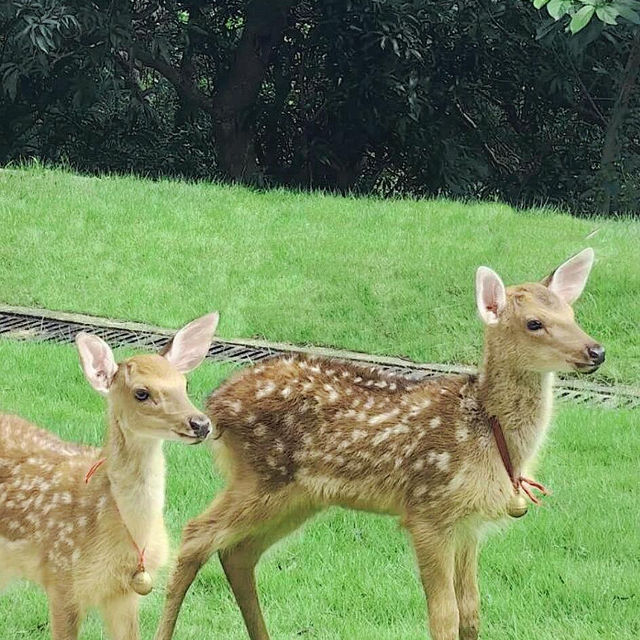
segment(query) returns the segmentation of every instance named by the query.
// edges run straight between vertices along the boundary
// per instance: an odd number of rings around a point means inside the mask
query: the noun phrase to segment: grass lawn
[[[630,411],[608,411],[561,405],[542,461],[539,479],[555,490],[546,508],[533,509],[526,517],[488,539],[481,558],[480,574],[484,640],[603,640],[636,640],[640,635],[640,541],[637,530],[640,502],[637,490],[637,452],[640,445],[637,417]],[[302,532],[285,541],[269,553],[259,567],[259,580],[267,621],[274,639],[312,638],[326,640],[416,640],[425,638],[425,607],[407,541],[394,519],[334,509],[308,524]],[[18,413],[70,439],[98,444],[103,434],[103,400],[84,382],[72,346],[0,341],[0,408]],[[180,640],[224,637],[228,640],[246,640],[244,628],[216,558],[211,560],[201,573],[185,600],[176,637]],[[186,520],[200,512],[218,490],[221,481],[212,468],[208,450],[173,443],[166,447],[169,462],[167,521],[175,544]],[[45,596],[34,586],[14,584],[0,598],[0,637],[4,640],[43,640],[49,637]],[[233,368],[208,363],[191,376],[192,395],[197,402]],[[151,638],[161,612],[164,575],[152,594],[142,602],[142,638]],[[98,617],[91,617],[83,628],[83,639],[95,640],[104,636]]]
[[[575,219],[547,211],[515,212],[503,204],[466,204],[444,201],[381,201],[275,191],[260,193],[237,187],[119,178],[89,179],[34,167],[0,174],[0,302],[85,312],[176,327],[211,309],[221,310],[220,335],[328,345],[427,361],[477,363],[482,333],[473,302],[473,275],[478,264],[489,264],[509,283],[541,277],[567,257],[588,245],[595,247],[598,262],[577,311],[582,327],[607,346],[607,361],[599,376],[637,385],[640,378],[640,268],[638,264],[640,222]],[[486,542],[480,568],[484,640],[634,640],[640,637],[640,561],[637,412],[603,410],[561,404],[540,467],[539,479],[555,490],[546,508],[537,509]],[[407,542],[394,519],[332,509],[268,554],[260,566],[259,579],[267,622],[275,640],[301,638],[329,640],[410,640],[425,639],[425,607]],[[99,444],[104,431],[102,399],[84,382],[72,346],[0,341],[0,411],[18,413],[70,439]],[[188,594],[179,622],[177,640],[223,637],[228,640],[247,640],[242,623],[216,559],[209,562]],[[167,519],[174,544],[184,523],[207,505],[221,486],[206,449],[171,444],[166,447],[169,464]],[[45,596],[34,586],[16,584],[0,597],[0,639],[48,639]],[[234,368],[207,363],[191,377],[191,389],[198,402]],[[142,606],[143,637],[151,638],[162,604],[164,577]],[[99,621],[93,616],[83,628],[86,640],[104,637]]]
[[[476,363],[482,336],[473,301],[474,270],[482,263],[494,267],[508,283],[540,278],[570,255],[591,244],[596,251],[597,263],[577,311],[584,329],[607,346],[607,363],[597,375],[607,379],[631,383],[640,381],[640,342],[637,337],[640,314],[639,221],[580,220],[548,211],[517,212],[500,203],[468,204],[440,200],[395,202],[276,191],[260,193],[238,187],[121,178],[90,178],[34,167],[24,170],[0,172],[0,302],[90,313],[175,327],[212,309],[221,310],[221,337],[264,337],[270,340],[322,344],[383,354],[407,356],[421,361]]]

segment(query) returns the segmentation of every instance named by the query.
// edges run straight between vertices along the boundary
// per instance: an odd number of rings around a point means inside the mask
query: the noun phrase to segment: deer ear
[[[488,325],[494,325],[498,322],[500,313],[503,311],[506,305],[506,293],[504,285],[500,277],[492,269],[482,266],[477,269],[476,276],[476,301],[479,314],[484,323]]]
[[[105,396],[108,392],[118,367],[110,347],[100,338],[95,335],[81,332],[76,335],[75,341],[78,351],[82,369],[87,380],[94,389]]]
[[[557,268],[541,282],[568,304],[573,304],[581,294],[584,289],[594,261],[594,251],[590,248],[586,248],[565,262]]]
[[[181,373],[186,373],[198,367],[204,359],[210,347],[219,318],[219,314],[214,312],[193,321],[178,331],[168,344],[159,352],[163,356]]]

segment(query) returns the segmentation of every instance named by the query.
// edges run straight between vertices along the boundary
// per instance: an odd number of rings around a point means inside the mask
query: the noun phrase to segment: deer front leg
[[[229,549],[223,550],[219,553],[221,563],[245,622],[250,640],[270,640],[261,611],[256,588],[255,573],[255,567],[264,547],[256,540],[248,539]]]
[[[50,610],[50,620],[52,640],[77,640],[80,617],[80,611],[70,600],[69,593],[54,588],[47,590]]]
[[[257,494],[248,499],[242,498],[240,493],[229,489],[219,496],[205,512],[186,525],[177,563],[167,587],[167,596],[161,622],[155,636],[155,640],[171,640],[181,605],[188,590],[201,567],[214,552],[229,548],[251,535],[255,527],[273,517],[272,509],[277,511],[276,501],[268,502]],[[257,623],[256,629],[265,635],[264,623],[260,626],[259,621],[261,617],[252,577],[253,567],[249,570],[253,558],[241,558],[233,561],[240,564],[223,564],[225,571],[231,569],[230,581],[233,589],[239,591],[241,603],[250,603],[243,608],[243,614],[246,608]],[[260,640],[268,636],[254,636]]]
[[[166,591],[166,598],[161,620],[155,635],[155,640],[171,640],[182,603],[187,592],[198,572],[216,549],[216,534],[218,529],[215,525],[215,517],[222,517],[226,496],[224,494],[213,503],[212,507],[197,518],[189,522],[185,528],[177,562],[169,580]],[[218,514],[216,506],[221,510]]]
[[[421,578],[427,601],[431,640],[458,640],[459,624],[459,616],[454,585],[454,547],[450,531],[439,530],[432,526],[424,524],[410,526],[410,530],[419,568]]]
[[[477,569],[478,541],[476,537],[471,534],[467,534],[458,540],[455,557],[455,588],[460,620],[460,640],[477,640],[479,632],[479,595],[477,583]]]
[[[256,588],[255,575],[255,566],[263,552],[280,539],[298,527],[317,511],[312,508],[295,509],[284,517],[276,517],[270,522],[262,522],[259,531],[259,535],[249,536],[230,548],[221,550],[219,554],[220,560],[241,612],[251,640],[270,640],[262,615]]]
[[[138,607],[139,596],[133,594],[129,594],[124,596],[114,598],[102,604],[100,609],[107,629],[109,640],[139,640]]]

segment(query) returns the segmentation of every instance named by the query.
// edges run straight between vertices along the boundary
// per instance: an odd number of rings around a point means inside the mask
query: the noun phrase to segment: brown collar
[[[534,504],[540,504],[540,500],[535,496],[529,488],[529,486],[535,488],[544,495],[549,495],[550,493],[543,485],[535,481],[520,475],[516,477],[508,448],[500,422],[496,416],[489,416],[489,421],[502,461],[513,486],[516,495],[521,489]]]

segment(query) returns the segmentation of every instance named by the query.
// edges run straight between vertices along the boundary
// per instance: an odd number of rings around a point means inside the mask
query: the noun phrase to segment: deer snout
[[[211,422],[209,418],[203,414],[197,414],[199,415],[190,416],[188,419],[188,423],[192,430],[195,435],[200,438],[204,440],[211,432]]]
[[[592,360],[593,365],[598,366],[602,364],[605,360],[605,350],[603,346],[596,343],[591,345],[587,346],[586,350],[588,357]]]

